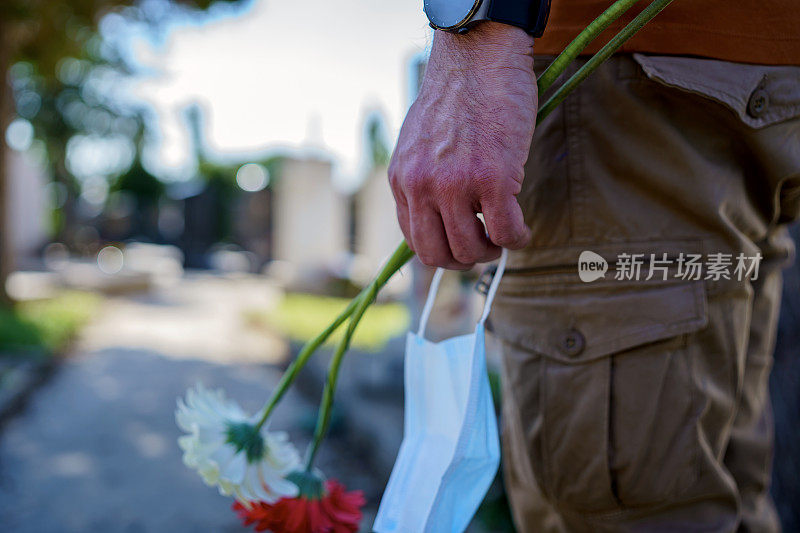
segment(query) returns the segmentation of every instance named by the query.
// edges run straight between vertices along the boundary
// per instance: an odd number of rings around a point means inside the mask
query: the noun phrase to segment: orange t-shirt
[[[738,62],[777,65],[800,65],[800,1],[792,0],[675,0],[671,4],[622,47],[622,52],[640,52],[670,55],[690,55]],[[544,55],[557,54],[587,25],[614,2],[608,0],[552,0],[550,19],[543,36],[537,40],[534,46],[535,53]],[[585,52],[594,53],[637,14],[649,4],[650,0],[642,0],[615,22]]]

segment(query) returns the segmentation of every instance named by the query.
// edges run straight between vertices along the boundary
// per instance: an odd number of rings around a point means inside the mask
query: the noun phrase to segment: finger
[[[470,264],[462,264],[455,260],[451,254],[444,227],[440,214],[428,205],[416,206],[412,200],[409,207],[411,235],[414,246],[414,250],[422,263],[431,266],[457,270],[467,270],[473,266]]]
[[[515,196],[508,194],[492,196],[481,199],[481,207],[490,240],[495,244],[501,247],[511,249],[520,249],[527,245],[531,236],[530,230],[525,223],[522,210]]]
[[[397,219],[406,241],[413,251],[413,245],[411,237],[409,218],[409,208],[405,196],[401,189],[394,193],[396,206]]]
[[[451,254],[456,261],[466,265],[478,262],[489,262],[500,256],[500,248],[488,239],[483,225],[467,203],[441,209],[441,214]]]

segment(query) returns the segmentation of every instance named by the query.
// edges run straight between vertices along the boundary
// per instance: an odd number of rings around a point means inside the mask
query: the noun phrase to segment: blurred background
[[[0,530],[19,532],[101,532],[244,531],[224,499],[181,464],[173,413],[176,398],[196,382],[222,388],[252,412],[259,408],[302,343],[320,331],[368,281],[401,238],[385,173],[396,134],[424,70],[430,31],[418,2],[219,0],[3,0],[0,6],[0,214]],[[368,531],[402,436],[402,359],[405,332],[418,314],[432,272],[415,262],[394,279],[362,323],[341,379],[332,433],[321,454],[320,468],[367,496],[363,531]],[[774,493],[787,531],[800,531],[800,388],[800,267],[789,269],[772,388],[778,431]],[[324,352],[303,373],[296,390],[280,406],[271,427],[288,431],[301,449],[310,440],[328,354]],[[483,299],[474,290],[480,271],[446,277],[431,332],[439,338],[470,330]],[[472,525],[472,531],[513,531],[499,479]]]

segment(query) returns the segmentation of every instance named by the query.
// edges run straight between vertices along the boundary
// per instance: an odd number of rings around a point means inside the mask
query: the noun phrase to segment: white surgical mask
[[[499,466],[500,454],[497,423],[486,367],[484,325],[506,264],[507,252],[503,250],[497,270],[488,292],[484,309],[474,333],[434,343],[424,339],[425,329],[444,269],[437,269],[422,314],[418,334],[408,332],[405,361],[405,405],[404,438],[372,529],[378,533],[464,532],[491,485]]]

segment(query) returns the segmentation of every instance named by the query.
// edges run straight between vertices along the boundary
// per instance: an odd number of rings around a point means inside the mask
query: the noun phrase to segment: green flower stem
[[[578,85],[615,52],[629,39],[654,17],[670,4],[674,0],[655,0],[638,15],[622,30],[604,46],[568,80],[562,85],[544,105],[540,107],[537,116],[537,125],[562,102]]]
[[[349,322],[348,327],[331,360],[322,396],[321,405],[312,442],[309,447],[306,460],[306,471],[310,473],[317,452],[328,431],[335,391],[341,364],[348,349],[357,325],[368,308],[377,296],[380,289],[391,277],[398,270],[414,256],[404,240],[376,278],[356,299],[357,305]]]
[[[300,371],[315,352],[329,337],[353,312],[358,302],[358,296],[351,301],[343,312],[323,331],[303,346],[298,355],[287,368],[283,374],[276,388],[263,409],[262,415],[256,425],[259,430],[266,421],[285,393],[293,383]]]
[[[304,345],[294,360],[287,368],[272,395],[263,409],[262,415],[256,425],[256,429],[260,429],[269,417],[286,392],[292,385],[300,371],[316,351],[330,336],[355,310],[362,296],[368,292],[374,286],[377,292],[385,285],[395,272],[407,262],[414,255],[403,240],[375,280],[350,302],[344,311],[322,332]],[[404,258],[401,264],[397,263]]]
[[[538,78],[538,88],[540,94],[544,93],[555,81],[572,61],[579,56],[582,51],[612,23],[627,11],[640,0],[618,0],[591,23],[569,44]]]
[[[340,367],[349,346],[352,335],[358,322],[363,315],[372,299],[376,294],[371,291],[357,297],[358,305],[355,312],[351,318],[346,332],[339,344],[331,360],[324,387],[317,421],[312,441],[307,451],[305,471],[310,472],[313,468],[313,463],[317,452],[327,432],[330,422],[335,391]],[[372,284],[369,289],[373,289]]]

